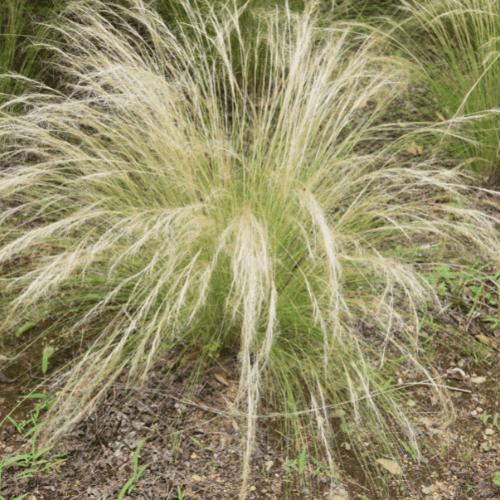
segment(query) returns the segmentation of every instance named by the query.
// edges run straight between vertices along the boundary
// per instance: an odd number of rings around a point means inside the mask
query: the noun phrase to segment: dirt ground
[[[147,438],[140,449],[137,466],[148,464],[127,498],[142,499],[204,499],[223,500],[237,498],[241,481],[241,434],[239,419],[228,410],[237,391],[238,373],[236,353],[225,353],[198,384],[190,402],[181,397],[189,378],[189,367],[175,368],[175,352],[153,372],[146,386],[138,393],[125,392],[123,382],[116,383],[107,400],[56,447],[42,457],[48,459],[26,475],[17,476],[27,470],[15,463],[2,468],[1,494],[9,500],[24,494],[30,500],[116,499],[125,484],[134,474],[134,454],[141,440]],[[456,420],[448,427],[444,427],[425,386],[415,385],[410,392],[418,407],[421,439],[431,450],[420,464],[416,463],[409,452],[401,465],[403,475],[387,473],[388,499],[500,499],[500,488],[491,481],[500,467],[500,330],[492,330],[478,317],[471,319],[455,308],[446,317],[446,327],[470,338],[471,350],[456,348],[435,324],[424,328],[423,336],[430,336],[429,352],[434,366],[443,377],[443,384],[448,386],[456,408]],[[287,465],[280,436],[272,421],[263,421],[260,426],[257,450],[253,459],[253,476],[248,499],[295,499],[371,500],[377,497],[352,450],[338,447],[346,470],[343,485],[327,476],[324,470],[311,469],[308,486],[296,484]],[[25,356],[5,369],[6,376],[19,379],[14,383],[0,383],[1,440],[0,445],[5,460],[31,451],[31,441],[22,437],[33,425],[28,423],[21,434],[4,418],[17,399],[38,381],[28,368],[30,361]],[[39,400],[27,399],[13,414],[16,423],[28,420],[28,413]],[[402,368],[397,374],[399,384],[414,381],[412,374]],[[49,467],[62,453],[66,453],[57,466]]]

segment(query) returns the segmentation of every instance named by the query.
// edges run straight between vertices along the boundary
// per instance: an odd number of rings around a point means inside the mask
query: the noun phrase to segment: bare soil
[[[140,450],[138,465],[149,464],[127,498],[144,499],[176,499],[180,490],[187,499],[213,499],[221,500],[237,498],[241,482],[241,432],[239,418],[230,412],[230,404],[237,393],[239,374],[235,353],[226,353],[218,359],[197,385],[191,399],[187,401],[182,397],[191,372],[189,366],[175,367],[176,352],[156,368],[147,384],[138,392],[126,391],[123,381],[116,383],[106,401],[99,407],[47,455],[47,465],[56,454],[66,453],[64,462],[43,472],[34,472],[31,477],[16,477],[25,470],[15,463],[2,469],[1,495],[10,500],[25,493],[30,500],[115,499],[134,472],[134,453],[141,439],[148,438]],[[500,412],[500,331],[491,330],[478,316],[471,321],[464,312],[454,309],[446,318],[447,324],[440,331],[454,331],[470,341],[471,350],[450,343],[451,336],[430,327],[422,334],[430,337],[428,352],[445,385],[450,386],[457,414],[451,426],[445,427],[425,386],[415,385],[410,392],[418,406],[421,437],[425,457],[423,462],[417,464],[409,454],[401,465],[403,476],[387,475],[387,499],[500,499],[500,488],[491,481],[500,468],[500,428],[494,425],[494,415]],[[276,422],[263,420],[260,425],[257,450],[254,456],[250,499],[335,499],[370,500],[378,498],[353,451],[342,446],[340,433],[337,449],[345,470],[343,487],[335,480],[331,481],[324,472],[311,469],[308,486],[298,484],[291,473],[287,473],[286,450]],[[32,370],[25,370],[30,360],[24,356],[5,369],[5,375],[19,380],[15,383],[0,383],[1,440],[0,445],[5,459],[31,451],[31,440],[23,437],[32,425],[27,425],[21,434],[4,418],[20,395],[29,392],[29,387],[38,382]],[[12,414],[17,423],[26,419],[38,400],[28,399]],[[411,382],[414,375],[402,367],[397,374],[399,384]]]

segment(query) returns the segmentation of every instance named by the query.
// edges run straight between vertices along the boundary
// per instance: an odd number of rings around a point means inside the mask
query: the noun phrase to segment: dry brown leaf
[[[395,475],[400,475],[402,474],[402,470],[399,464],[396,462],[392,460],[386,459],[377,459],[376,462],[378,463],[384,468],[392,474]]]
[[[407,152],[408,152],[413,155],[421,155],[423,151],[423,146],[419,145],[414,141],[412,141],[406,148]]]
[[[215,379],[224,385],[228,387],[231,385],[229,383],[222,375],[216,374],[214,376]]]

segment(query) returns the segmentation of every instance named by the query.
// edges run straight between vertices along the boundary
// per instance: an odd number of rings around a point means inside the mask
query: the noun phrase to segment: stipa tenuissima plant
[[[164,353],[180,345],[199,354],[199,363],[206,362],[206,348],[238,347],[241,372],[237,405],[245,420],[243,496],[249,474],[261,397],[299,431],[308,421],[334,468],[327,405],[349,400],[344,421],[358,424],[356,435],[389,447],[391,426],[398,424],[416,450],[415,433],[394,392],[382,391],[388,350],[400,350],[426,380],[433,377],[417,359],[416,310],[435,298],[405,255],[415,249],[414,235],[445,236],[466,253],[475,245],[485,252],[498,253],[498,242],[486,215],[441,202],[456,199],[466,208],[467,193],[456,173],[425,166],[410,168],[383,161],[382,153],[361,155],[363,140],[373,137],[372,122],[405,81],[405,70],[377,53],[377,39],[350,35],[348,26],[316,29],[312,7],[299,17],[287,11],[259,13],[259,38],[241,49],[237,79],[227,40],[238,31],[238,16],[231,2],[202,17],[185,2],[194,30],[175,36],[141,0],[131,0],[129,8],[109,8],[95,0],[72,1],[56,28],[66,44],[53,46],[60,71],[65,73],[65,94],[52,91],[22,95],[1,106],[0,136],[5,143],[0,189],[5,208],[1,216],[2,334],[11,333],[27,314],[35,319],[52,318],[52,329],[66,327],[71,335],[92,338],[91,346],[61,381],[59,397],[49,414],[41,437],[59,438],[101,399],[120,374],[127,373],[130,384],[140,384]],[[245,63],[251,58],[270,76],[255,83]],[[17,102],[25,106],[22,115],[8,114]],[[298,432],[297,447],[303,449],[305,437]],[[433,385],[446,409],[448,399]]]

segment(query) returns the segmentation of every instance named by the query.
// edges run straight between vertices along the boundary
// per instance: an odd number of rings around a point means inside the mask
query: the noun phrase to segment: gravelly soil
[[[118,383],[113,388],[116,397],[107,401],[101,406],[58,446],[57,453],[67,453],[66,462],[49,476],[38,474],[28,480],[14,478],[22,469],[14,464],[3,470],[2,494],[8,498],[28,492],[37,499],[116,498],[123,486],[133,474],[133,456],[140,440],[148,437],[139,454],[139,465],[150,463],[129,497],[149,499],[175,498],[178,486],[187,498],[225,499],[238,497],[240,485],[241,434],[238,419],[228,411],[228,404],[236,396],[238,379],[234,355],[219,361],[196,388],[191,403],[186,405],[182,397],[190,371],[189,366],[167,375],[173,360],[166,360],[155,371],[146,387],[129,399],[123,392],[123,386]],[[303,498],[308,492],[293,490],[281,469],[281,458],[277,452],[276,433],[266,433],[263,426],[259,439],[259,445],[254,457],[253,466],[256,472],[252,481],[250,499],[283,498],[286,489],[293,498]],[[26,452],[31,445],[10,425],[3,430],[1,446],[7,457]],[[320,490],[332,491],[332,482],[325,475],[317,474],[312,484]],[[340,497],[347,498],[347,494],[338,488],[333,488]],[[159,381],[165,391],[155,391]]]
[[[240,485],[241,432],[238,418],[227,409],[237,392],[238,372],[235,354],[230,353],[220,358],[196,387],[189,405],[182,397],[190,371],[189,366],[170,371],[175,358],[167,359],[155,370],[147,385],[138,393],[125,393],[123,384],[117,383],[109,397],[92,415],[81,423],[52,453],[67,453],[65,461],[49,474],[39,472],[28,478],[15,477],[25,469],[13,464],[3,469],[1,494],[8,499],[27,493],[30,500],[115,499],[124,485],[133,475],[134,453],[141,439],[148,438],[140,450],[138,465],[149,464],[127,498],[146,499],[175,499],[180,489],[187,499],[237,499]],[[433,445],[434,454],[429,453],[421,464],[414,463],[409,453],[401,465],[405,479],[387,474],[390,499],[500,499],[500,488],[492,482],[495,472],[500,470],[500,430],[494,421],[495,414],[500,413],[500,332],[487,329],[479,318],[471,322],[456,313],[448,318],[451,328],[467,330],[464,335],[483,335],[491,342],[488,348],[478,342],[476,356],[446,346],[446,340],[437,336],[433,362],[446,384],[456,389],[452,391],[458,418],[448,427],[443,426],[432,400],[426,396],[426,388],[416,386],[413,395],[419,406],[422,439]],[[254,476],[251,485],[250,499],[318,498],[371,500],[376,498],[352,452],[341,448],[346,472],[344,487],[347,492],[323,473],[311,470],[311,484],[306,488],[296,484],[286,472],[278,434],[270,423],[263,422],[258,435],[258,447],[253,460]],[[28,452],[32,444],[4,420],[1,432],[1,447],[6,458]],[[0,384],[0,399],[2,418],[11,407],[14,393],[27,391],[15,384]],[[397,375],[404,381],[411,379],[411,374],[402,368]],[[6,374],[13,376],[14,364]],[[17,422],[23,418],[18,412]]]

